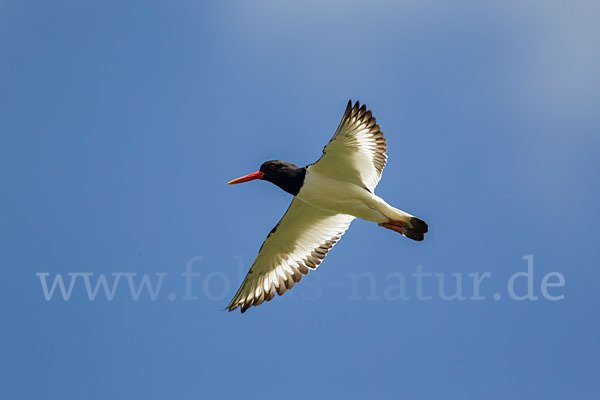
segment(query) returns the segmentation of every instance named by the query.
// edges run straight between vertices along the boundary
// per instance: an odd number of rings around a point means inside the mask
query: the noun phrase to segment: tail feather
[[[408,222],[406,230],[404,233],[405,237],[412,239],[416,241],[420,241],[424,240],[424,236],[428,231],[428,226],[426,222],[420,219],[415,217],[411,217]]]
[[[379,223],[379,225],[399,233],[413,240],[420,241],[424,240],[424,236],[428,231],[428,226],[426,222],[388,204],[382,199],[374,195],[373,194],[374,206],[388,221]]]

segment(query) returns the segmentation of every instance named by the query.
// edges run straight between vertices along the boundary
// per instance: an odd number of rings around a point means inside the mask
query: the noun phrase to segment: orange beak
[[[256,172],[249,174],[233,180],[227,183],[228,184],[237,184],[246,182],[251,181],[257,179],[262,179],[264,175],[264,173],[260,171],[256,171]]]

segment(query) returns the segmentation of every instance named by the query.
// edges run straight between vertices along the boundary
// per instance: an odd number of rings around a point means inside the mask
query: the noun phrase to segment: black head
[[[228,184],[235,184],[249,181],[257,179],[265,180],[275,184],[288,193],[295,195],[299,192],[304,180],[306,169],[284,161],[278,160],[271,160],[263,163],[258,171],[229,182]]]

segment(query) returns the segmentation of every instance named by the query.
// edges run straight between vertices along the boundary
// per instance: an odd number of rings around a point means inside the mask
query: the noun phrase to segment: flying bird
[[[228,182],[228,184],[236,184],[259,179],[269,181],[294,196],[289,208],[264,241],[255,260],[243,282],[227,308],[230,312],[239,307],[242,313],[252,306],[257,306],[274,298],[275,293],[282,295],[318,266],[356,218],[370,221],[416,241],[422,241],[429,228],[424,221],[390,205],[373,193],[380,179],[386,162],[386,141],[375,119],[365,105],[355,104],[350,100],[340,123],[333,137],[324,148],[321,158],[315,163],[302,167],[284,161],[274,160],[264,162],[258,171]]]

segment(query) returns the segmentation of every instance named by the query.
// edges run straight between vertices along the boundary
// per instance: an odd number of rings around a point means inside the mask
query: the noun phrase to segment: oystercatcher
[[[281,295],[300,281],[303,275],[316,268],[349,227],[354,218],[370,221],[417,241],[422,241],[429,228],[424,221],[388,204],[374,193],[386,163],[386,141],[371,112],[357,102],[353,106],[350,99],[338,128],[329,143],[324,147],[322,156],[317,162],[301,168],[286,161],[274,160],[264,162],[258,171],[231,181],[227,184],[236,184],[258,179],[269,181],[295,197],[279,222],[268,235],[246,277],[227,308],[230,312],[240,306],[242,314],[250,307],[272,300],[276,293]]]

